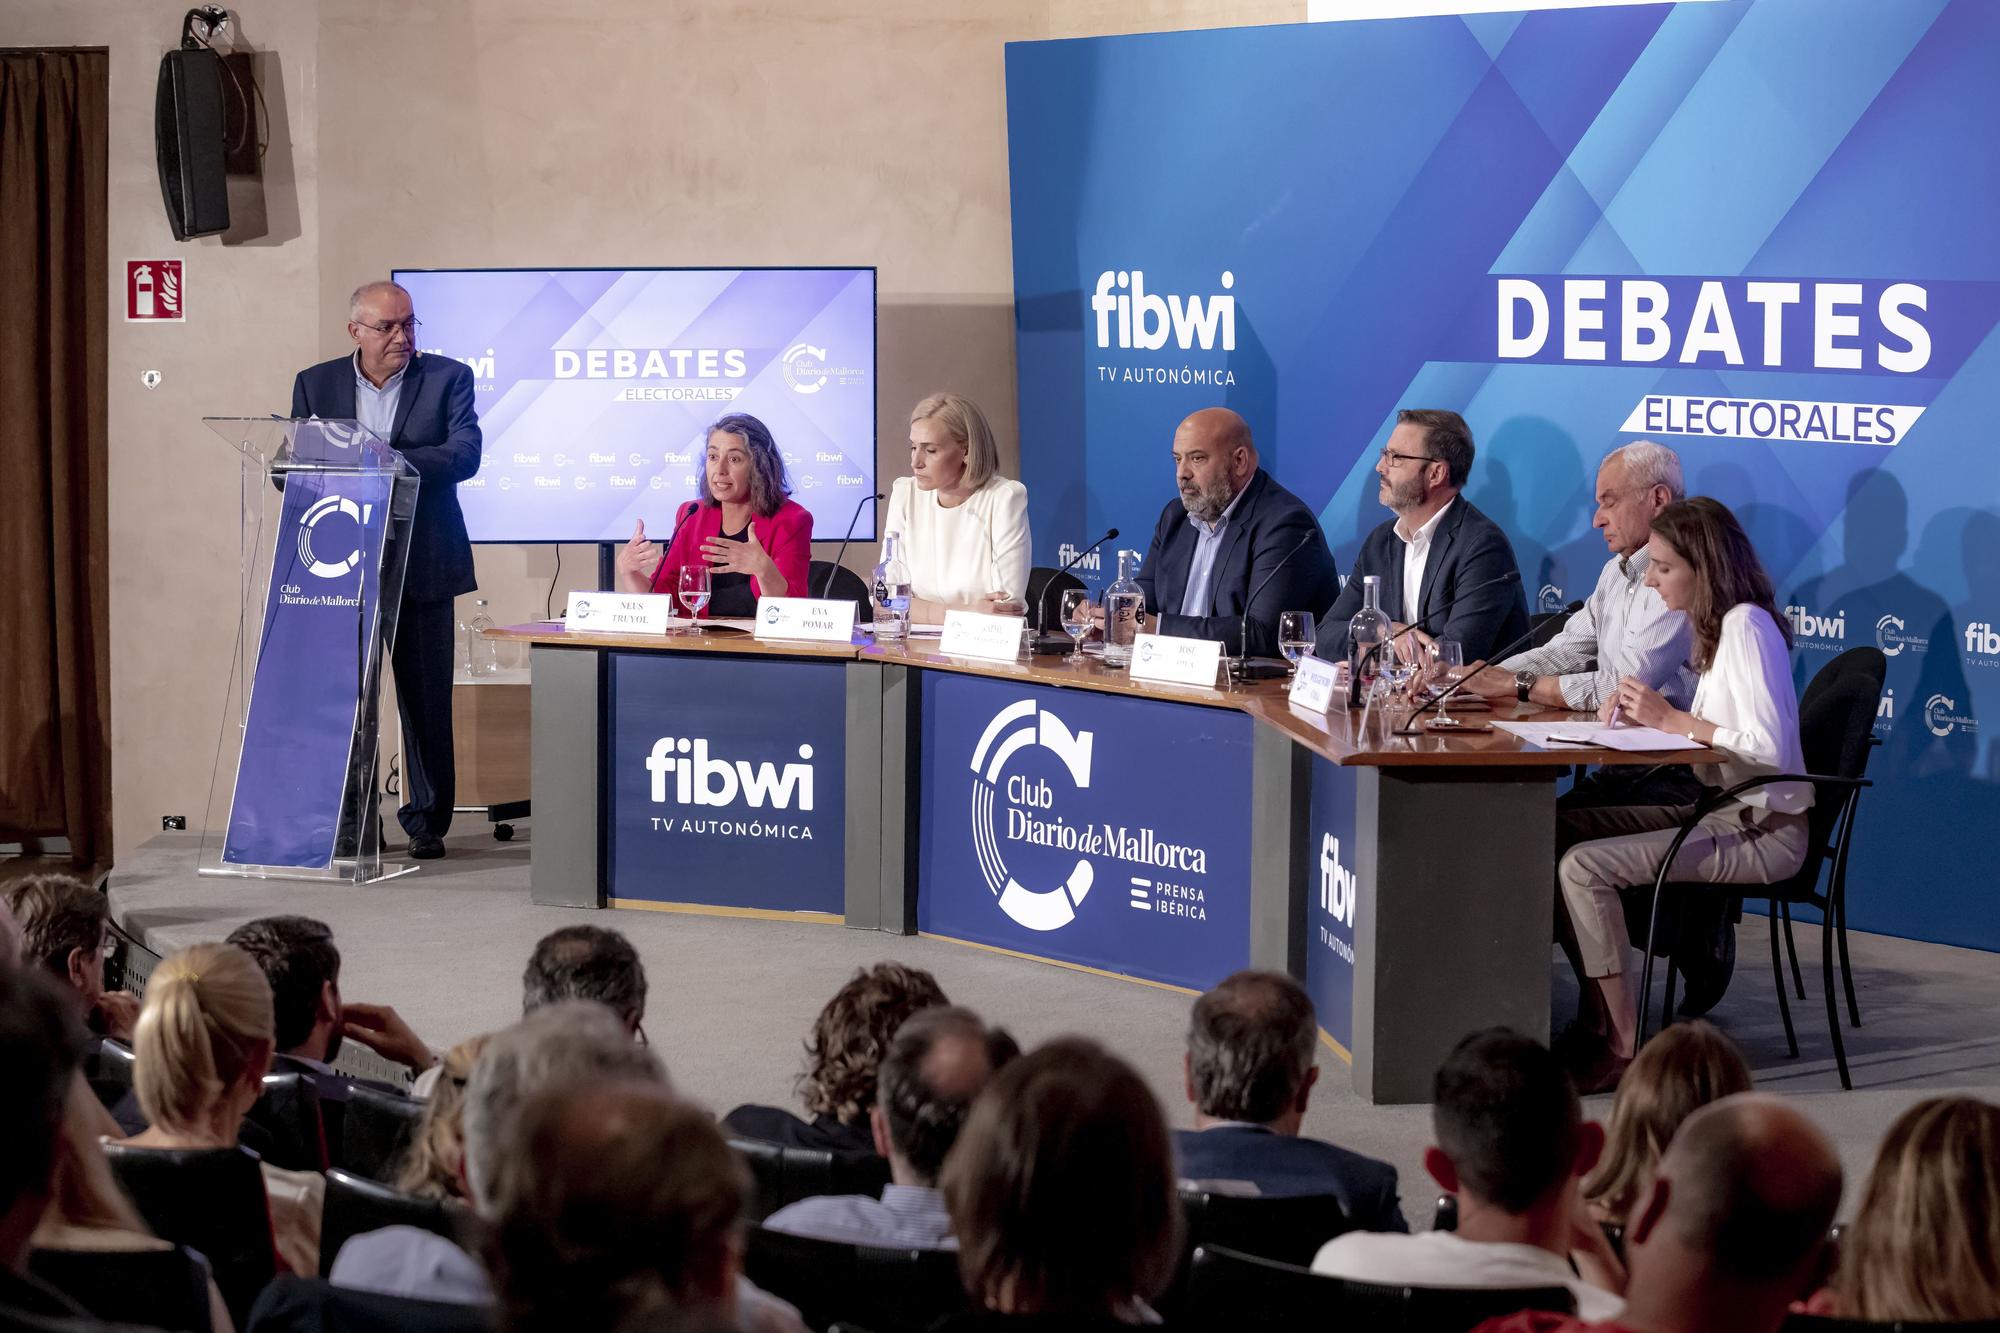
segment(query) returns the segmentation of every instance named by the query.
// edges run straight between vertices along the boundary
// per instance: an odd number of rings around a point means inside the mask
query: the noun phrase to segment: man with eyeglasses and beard
[[[1403,409],[1377,463],[1381,502],[1395,513],[1366,537],[1342,594],[1324,620],[1315,649],[1317,655],[1338,662],[1348,658],[1348,621],[1362,606],[1362,579],[1371,574],[1380,578],[1380,608],[1392,623],[1398,650],[1439,640],[1460,642],[1467,663],[1481,661],[1526,633],[1529,621],[1520,579],[1496,583],[1518,567],[1505,532],[1461,495],[1475,452],[1471,431],[1460,414],[1449,410]]]
[[[365,283],[352,294],[346,329],[355,351],[301,371],[294,381],[291,416],[355,420],[388,442],[420,477],[418,497],[410,534],[392,664],[402,723],[405,802],[398,813],[413,858],[441,858],[455,800],[451,693],[455,628],[453,598],[476,589],[471,549],[454,487],[477,474],[483,441],[474,404],[473,372],[458,360],[417,351],[418,322],[409,292],[394,282]],[[353,855],[355,840],[376,837],[372,809],[358,834],[343,826],[335,855]],[[372,715],[363,725],[369,742],[375,734]]]

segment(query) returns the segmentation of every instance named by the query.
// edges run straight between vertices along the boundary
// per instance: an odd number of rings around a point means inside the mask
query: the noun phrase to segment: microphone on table
[[[1349,707],[1361,706],[1360,681],[1364,668],[1371,668],[1383,645],[1407,634],[1429,629],[1432,620],[1442,615],[1469,597],[1497,586],[1520,582],[1519,569],[1510,569],[1504,573],[1462,590],[1443,604],[1396,633],[1391,634],[1382,644],[1373,645],[1350,673]]]
[[[1287,664],[1270,661],[1254,663],[1249,656],[1247,633],[1250,607],[1256,597],[1289,562],[1316,537],[1324,538],[1316,527],[1310,531],[1275,565],[1266,574],[1246,597],[1239,633],[1239,655],[1231,661],[1230,675],[1233,680],[1243,681],[1276,678],[1287,674]]]
[[[881,501],[884,497],[883,493],[877,492],[858,501],[836,553],[835,559],[831,563],[819,594],[822,599],[826,598],[830,592],[832,584],[851,538],[861,508],[869,503]]]
[[[1475,663],[1453,684],[1415,709],[1392,734],[1406,736],[1419,734],[1419,730],[1415,725],[1416,719],[1431,709],[1440,707],[1460,691],[1473,675],[1497,661],[1503,661],[1530,643],[1539,632],[1539,628],[1532,628],[1511,643]],[[1563,607],[1561,613],[1566,619],[1584,607],[1586,601],[1578,599]]]
[[[1095,541],[1078,552],[1046,581],[1037,602],[1035,653],[1043,655],[1071,651],[1075,645],[1066,634],[1053,644],[1045,641],[1049,638],[1046,631],[1046,604],[1049,593],[1060,579],[1106,542],[1116,539],[1120,534],[1119,529],[1113,526]]]

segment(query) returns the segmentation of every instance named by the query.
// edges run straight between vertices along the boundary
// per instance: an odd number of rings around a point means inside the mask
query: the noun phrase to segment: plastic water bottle
[[[1348,625],[1349,707],[1359,707],[1369,698],[1384,666],[1383,657],[1393,626],[1379,605],[1380,576],[1369,575],[1363,577],[1363,605],[1351,618]]]
[[[908,635],[911,594],[911,575],[900,554],[900,534],[890,533],[883,540],[882,560],[874,567],[872,597],[875,609],[875,637],[880,642],[902,642]]]
[[[459,677],[470,677],[472,673],[472,649],[473,635],[466,617],[461,614],[456,620],[455,635],[455,671]]]
[[[1103,599],[1105,620],[1103,661],[1107,667],[1123,667],[1130,663],[1140,615],[1145,609],[1145,597],[1135,578],[1142,556],[1138,551],[1120,550],[1118,554],[1118,577],[1107,589]]]
[[[498,642],[486,636],[486,632],[494,628],[494,623],[486,609],[488,603],[486,599],[476,599],[475,613],[469,624],[469,673],[474,676],[498,675]]]

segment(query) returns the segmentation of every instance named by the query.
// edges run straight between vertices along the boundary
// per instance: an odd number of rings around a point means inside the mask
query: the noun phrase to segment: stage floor
[[[319,917],[332,927],[343,955],[342,990],[349,1000],[390,1003],[436,1048],[503,1025],[518,1016],[521,972],[535,940],[560,926],[586,920],[625,932],[646,962],[650,991],[645,1030],[683,1092],[720,1112],[744,1101],[791,1105],[806,1032],[821,1003],[858,967],[888,957],[932,970],[952,999],[1009,1028],[1026,1047],[1063,1032],[1092,1034],[1133,1062],[1148,1079],[1175,1125],[1192,1123],[1181,1071],[1188,997],[1180,992],[1002,955],[947,941],[800,923],[633,910],[594,912],[531,905],[527,883],[533,821],[525,821],[511,844],[495,842],[484,825],[465,825],[449,839],[450,855],[405,877],[360,890],[196,875],[197,835],[162,833],[111,873],[110,900],[118,922],[158,953],[214,938],[259,915],[292,912]],[[1849,1171],[1849,1207],[1886,1125],[1910,1103],[1948,1090],[2000,1096],[2000,960],[1986,953],[1861,934],[1849,937],[1864,1027],[1846,1030],[1855,1092],[1840,1091],[1819,992],[1817,928],[1796,927],[1809,999],[1792,1003],[1802,1057],[1788,1060],[1768,967],[1768,936],[1762,918],[1748,918],[1740,929],[1738,976],[1712,1019],[1742,1044],[1764,1089],[1792,1094],[1836,1138]],[[1419,1165],[1430,1134],[1426,1107],[1369,1106],[1350,1092],[1346,1068],[1322,1045],[1320,1078],[1305,1131],[1396,1163],[1412,1223],[1427,1224],[1436,1193]],[[1574,1006],[1574,985],[1555,959],[1557,1027]]]

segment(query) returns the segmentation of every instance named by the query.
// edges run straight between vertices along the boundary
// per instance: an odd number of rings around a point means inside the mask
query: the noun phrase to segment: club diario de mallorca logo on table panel
[[[1098,877],[1098,861],[1112,860],[1147,869],[1177,869],[1205,876],[1207,851],[1166,841],[1153,830],[1109,823],[1072,823],[1057,810],[1057,792],[1047,779],[1006,772],[1011,758],[1030,747],[1039,747],[1058,760],[1077,793],[1091,788],[1095,734],[1071,730],[1057,715],[1028,698],[1001,709],[984,730],[973,752],[971,810],[973,842],[981,872],[1001,911],[1018,925],[1039,932],[1057,931],[1076,920]],[[1156,881],[1151,874],[1127,874],[1127,903],[1132,908],[1205,921],[1205,893],[1201,889]],[[1073,864],[1059,881],[1024,884],[1009,867],[1005,848],[1013,843],[1075,853]]]

